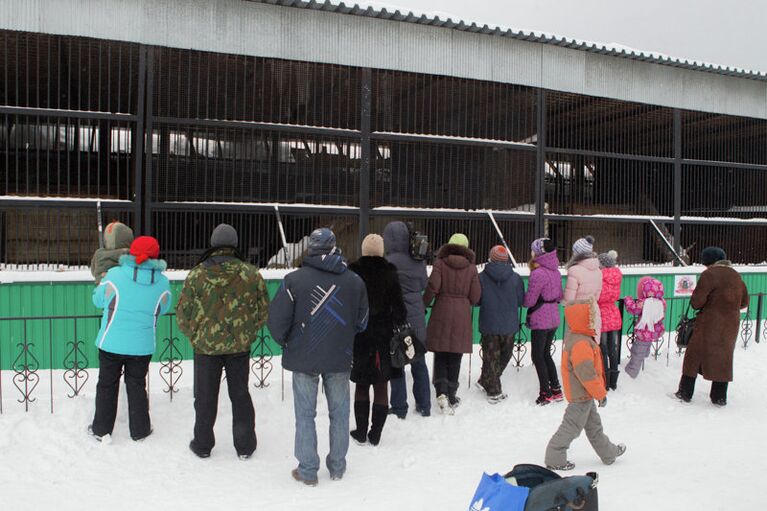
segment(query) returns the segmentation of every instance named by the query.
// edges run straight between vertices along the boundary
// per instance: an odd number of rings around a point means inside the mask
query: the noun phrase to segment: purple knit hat
[[[548,238],[540,238],[533,241],[531,245],[531,250],[535,255],[537,257],[543,255],[547,252],[545,245],[549,245],[551,240]],[[549,243],[545,243],[548,241]]]

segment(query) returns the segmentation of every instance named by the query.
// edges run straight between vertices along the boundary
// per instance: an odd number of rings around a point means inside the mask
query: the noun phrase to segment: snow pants
[[[226,371],[226,380],[232,408],[232,424],[233,442],[238,455],[250,456],[256,450],[257,440],[255,430],[255,413],[248,387],[250,364],[250,356],[248,352],[220,355],[212,355],[194,354],[194,399],[195,417],[193,449],[196,453],[209,454],[215,445],[214,428],[217,414],[219,393],[222,377],[222,371]]]
[[[625,371],[630,377],[635,378],[637,377],[642,367],[644,361],[650,354],[653,342],[647,342],[635,340],[631,346],[629,362],[625,365]]]
[[[149,435],[151,431],[148,400],[146,389],[146,380],[151,356],[137,356],[121,355],[99,350],[99,372],[96,393],[96,400],[95,413],[92,425],[93,435],[102,436],[112,433],[117,413],[120,379],[123,372],[128,400],[130,434],[133,440],[139,440]]]
[[[437,396],[442,395],[447,395],[451,404],[455,403],[456,392],[459,386],[458,381],[463,353],[434,352],[433,383],[435,390]]]
[[[619,452],[618,447],[610,441],[604,433],[600,417],[594,399],[584,402],[568,403],[561,425],[548,444],[545,455],[545,462],[547,466],[561,466],[567,462],[567,451],[571,443],[585,430],[587,438],[602,461],[606,464],[610,464],[614,462]]]
[[[495,396],[502,393],[502,387],[500,379],[511,358],[514,342],[513,335],[491,335],[483,334],[481,338],[482,354],[482,367],[479,381],[481,385],[485,390],[488,396]]]

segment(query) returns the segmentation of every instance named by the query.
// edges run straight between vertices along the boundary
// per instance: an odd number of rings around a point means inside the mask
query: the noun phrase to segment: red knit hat
[[[509,259],[509,254],[505,247],[501,245],[497,245],[492,248],[490,252],[489,259],[492,262],[508,262],[510,258]]]
[[[130,247],[130,255],[135,256],[137,264],[141,264],[149,259],[158,259],[160,252],[160,247],[158,242],[154,237],[148,236],[140,236],[133,241]]]

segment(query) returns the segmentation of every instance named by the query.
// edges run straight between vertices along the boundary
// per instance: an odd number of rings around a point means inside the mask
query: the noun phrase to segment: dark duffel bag
[[[576,476],[562,477],[556,473],[541,466],[529,464],[521,464],[515,466],[512,471],[505,475],[505,479],[514,478],[517,485],[530,488],[530,492],[523,511],[598,511],[598,494],[597,490],[598,476],[593,471],[582,476]]]

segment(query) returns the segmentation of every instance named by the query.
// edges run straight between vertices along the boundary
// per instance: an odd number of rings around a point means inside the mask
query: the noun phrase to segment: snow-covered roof
[[[665,55],[660,53],[640,50],[614,43],[602,43],[586,41],[537,31],[531,31],[494,25],[483,24],[454,18],[450,14],[438,13],[421,13],[394,7],[385,6],[377,2],[367,2],[348,4],[343,2],[335,3],[328,0],[319,2],[314,0],[248,0],[259,3],[321,11],[445,28],[466,32],[505,37],[524,41],[541,43],[599,54],[624,58],[691,70],[763,81],[767,81],[767,73]]]

